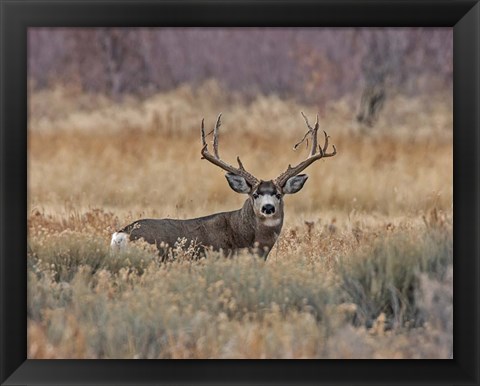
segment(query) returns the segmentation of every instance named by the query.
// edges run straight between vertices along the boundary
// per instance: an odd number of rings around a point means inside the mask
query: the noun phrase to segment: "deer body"
[[[168,247],[174,247],[179,240],[185,238],[188,246],[192,243],[199,252],[203,253],[206,248],[211,248],[229,255],[241,249],[247,249],[256,253],[266,259],[280,233],[284,221],[283,195],[297,193],[303,186],[308,177],[304,174],[298,174],[315,161],[324,157],[329,157],[337,154],[334,146],[334,153],[327,153],[328,137],[325,133],[325,143],[323,147],[317,145],[318,117],[314,129],[309,125],[308,121],[304,115],[309,130],[302,141],[310,134],[312,138],[312,148],[309,156],[305,161],[294,167],[288,166],[287,170],[274,180],[264,181],[256,178],[245,170],[239,158],[237,157],[239,167],[235,168],[221,160],[218,155],[218,130],[220,126],[220,115],[213,131],[214,135],[213,143],[214,155],[209,153],[205,139],[204,125],[202,120],[202,141],[203,145],[202,154],[203,158],[227,171],[226,178],[231,188],[237,193],[248,194],[248,198],[241,209],[235,211],[218,213],[203,217],[185,220],[173,219],[141,219],[130,224],[113,234],[111,244],[113,249],[121,248],[129,241],[141,239],[156,246],[163,255]]]
[[[283,214],[264,222],[255,216],[252,201],[248,198],[241,209],[234,211],[218,213],[198,218],[182,220],[174,219],[144,219],[136,221],[115,233],[112,239],[112,246],[127,239],[122,235],[128,235],[129,240],[142,239],[147,242],[156,245],[159,250],[164,246],[174,246],[180,237],[184,237],[187,241],[187,246],[191,243],[197,247],[200,252],[204,252],[205,248],[211,248],[216,251],[222,251],[228,256],[237,250],[247,248],[261,256],[266,257],[278,238],[283,224]]]

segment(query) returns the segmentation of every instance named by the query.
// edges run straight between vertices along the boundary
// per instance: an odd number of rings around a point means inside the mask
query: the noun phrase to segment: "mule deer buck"
[[[314,128],[310,125],[306,116],[302,113],[308,129],[303,139],[293,147],[295,149],[310,136],[311,148],[308,157],[296,166],[289,165],[287,169],[275,179],[266,181],[256,178],[245,169],[239,157],[237,157],[238,167],[231,166],[220,158],[218,150],[219,138],[218,134],[221,123],[221,113],[213,130],[213,155],[209,152],[205,134],[204,121],[202,119],[201,132],[202,148],[201,152],[202,158],[226,171],[226,178],[231,188],[236,192],[249,195],[242,208],[234,211],[218,213],[203,217],[185,220],[173,219],[143,219],[135,221],[112,235],[111,245],[114,250],[124,247],[129,240],[142,239],[151,244],[155,244],[164,257],[166,251],[165,246],[174,247],[178,240],[183,238],[197,247],[200,253],[204,253],[206,247],[229,255],[240,249],[246,248],[266,259],[281,231],[284,218],[283,195],[296,193],[301,190],[308,177],[300,173],[314,162],[324,158],[336,155],[335,145],[332,152],[327,152],[329,137],[324,131],[324,146],[318,145],[317,134],[319,128],[318,115]]]

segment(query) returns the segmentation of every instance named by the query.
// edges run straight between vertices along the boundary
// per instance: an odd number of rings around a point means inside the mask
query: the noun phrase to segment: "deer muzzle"
[[[261,211],[263,214],[270,215],[275,213],[275,206],[271,204],[267,204],[262,206]]]

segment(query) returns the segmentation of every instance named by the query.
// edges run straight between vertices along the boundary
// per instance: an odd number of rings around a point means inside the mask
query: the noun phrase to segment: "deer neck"
[[[276,216],[268,219],[260,219],[256,216],[250,199],[247,199],[242,208],[235,212],[232,221],[235,228],[239,230],[243,234],[248,234],[252,244],[257,243],[262,247],[266,247],[271,248],[276,241],[283,225],[283,207]]]

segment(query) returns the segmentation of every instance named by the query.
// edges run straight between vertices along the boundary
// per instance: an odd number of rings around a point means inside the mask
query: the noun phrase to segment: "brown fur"
[[[276,214],[276,218],[281,220],[277,226],[265,226],[259,218],[254,214],[253,205],[253,199],[249,196],[241,209],[235,211],[223,212],[199,218],[183,220],[173,219],[142,219],[134,222],[119,231],[129,234],[130,240],[142,239],[151,244],[155,244],[163,255],[165,247],[173,247],[179,239],[186,238],[188,246],[191,242],[198,247],[202,254],[206,248],[211,247],[216,251],[223,251],[225,255],[230,255],[240,249],[246,248],[256,253],[266,259],[280,233],[283,223],[283,203]]]

